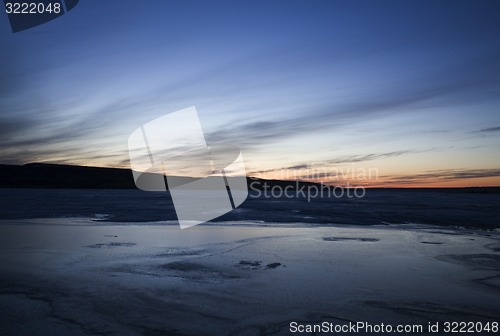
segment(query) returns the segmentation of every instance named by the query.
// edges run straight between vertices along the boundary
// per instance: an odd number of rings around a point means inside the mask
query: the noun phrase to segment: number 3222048
[[[12,3],[5,3],[6,13],[9,14],[31,14],[52,13],[56,13],[56,14],[61,12],[61,4],[57,2],[45,4],[43,3],[23,3],[16,2]]]

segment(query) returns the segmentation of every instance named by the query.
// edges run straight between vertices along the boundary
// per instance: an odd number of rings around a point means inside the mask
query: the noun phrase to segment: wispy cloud
[[[338,102],[329,102],[298,108],[286,107],[272,118],[272,112],[268,116],[269,120],[264,121],[245,118],[239,123],[233,123],[223,126],[207,135],[208,141],[221,142],[229,142],[248,147],[264,145],[270,142],[293,137],[307,133],[344,130],[361,122],[366,122],[383,116],[400,115],[415,108],[450,107],[463,106],[474,102],[495,99],[500,95],[500,77],[493,74],[500,73],[500,53],[471,60],[439,72],[425,73],[419,78],[415,78],[402,83],[398,82],[396,86],[385,83],[380,83],[380,90],[374,94],[368,94],[361,92],[353,98]],[[483,130],[485,132],[495,132],[496,128]],[[289,116],[284,119],[283,115]],[[429,126],[435,125],[430,122]]]
[[[397,177],[393,177],[400,181],[402,180],[407,181],[424,179],[443,180],[466,179],[473,178],[496,177],[500,176],[500,169],[451,169],[447,170],[440,170],[428,171],[423,173],[410,175],[405,175]]]
[[[275,172],[298,171],[298,174],[287,174],[296,178],[308,179],[312,178],[316,179],[330,177],[338,175],[338,171],[334,169],[331,173],[327,170],[335,167],[335,166],[343,164],[351,164],[365,162],[383,158],[394,157],[425,152],[435,150],[433,149],[428,149],[426,150],[405,150],[380,153],[375,153],[355,155],[346,155],[326,160],[307,163],[301,163],[294,165],[271,169],[253,171],[249,173],[255,175]]]
[[[392,175],[380,176],[379,180],[375,181],[367,181],[367,184],[372,186],[383,185],[410,185],[415,186],[427,184],[437,184],[467,179],[490,178],[500,177],[500,169],[448,169],[444,170],[433,170],[415,174],[401,175]]]
[[[356,163],[370,161],[382,158],[395,157],[410,154],[421,153],[427,151],[431,151],[432,149],[428,150],[407,150],[395,151],[383,153],[377,153],[358,155],[344,156],[325,161],[324,160],[323,164],[331,164],[352,163]]]
[[[500,130],[500,126],[496,126],[498,127],[494,127],[481,129],[475,132],[484,133],[488,133],[499,132]]]

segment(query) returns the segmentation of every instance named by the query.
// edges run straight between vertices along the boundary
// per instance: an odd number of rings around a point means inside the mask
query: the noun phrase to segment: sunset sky
[[[112,167],[129,167],[127,140],[130,134],[143,124],[168,113],[196,105],[207,142],[226,142],[242,148],[248,174],[268,178],[295,178],[344,185],[411,187],[500,185],[500,1],[209,1],[117,1],[81,1],[71,12],[46,24],[18,33],[12,33],[5,13],[0,14],[0,164],[43,162]]]

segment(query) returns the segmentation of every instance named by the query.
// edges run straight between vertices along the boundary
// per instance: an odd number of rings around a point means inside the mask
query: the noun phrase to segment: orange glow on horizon
[[[402,180],[396,175],[388,177],[382,177],[378,179],[354,180],[327,180],[319,178],[309,179],[300,179],[290,178],[284,180],[299,180],[307,182],[320,183],[332,186],[353,187],[376,188],[456,188],[479,187],[500,187],[500,177],[487,177],[447,179],[427,178]],[[279,179],[272,176],[264,176],[268,174],[263,174],[255,177],[266,179]]]

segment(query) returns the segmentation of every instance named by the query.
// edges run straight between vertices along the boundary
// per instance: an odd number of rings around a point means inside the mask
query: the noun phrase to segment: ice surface
[[[291,227],[293,223],[285,227],[224,226],[215,225],[181,230],[176,226],[146,225],[97,225],[91,220],[67,218],[55,226],[50,220],[22,221],[11,220],[0,223],[0,306],[2,310],[0,325],[5,334],[35,335],[68,334],[172,335],[289,335],[289,321],[320,322],[364,321],[372,323],[427,323],[431,321],[497,321],[500,317],[500,293],[498,274],[500,268],[499,233],[467,229],[445,229],[429,226],[388,227],[384,226]]]

